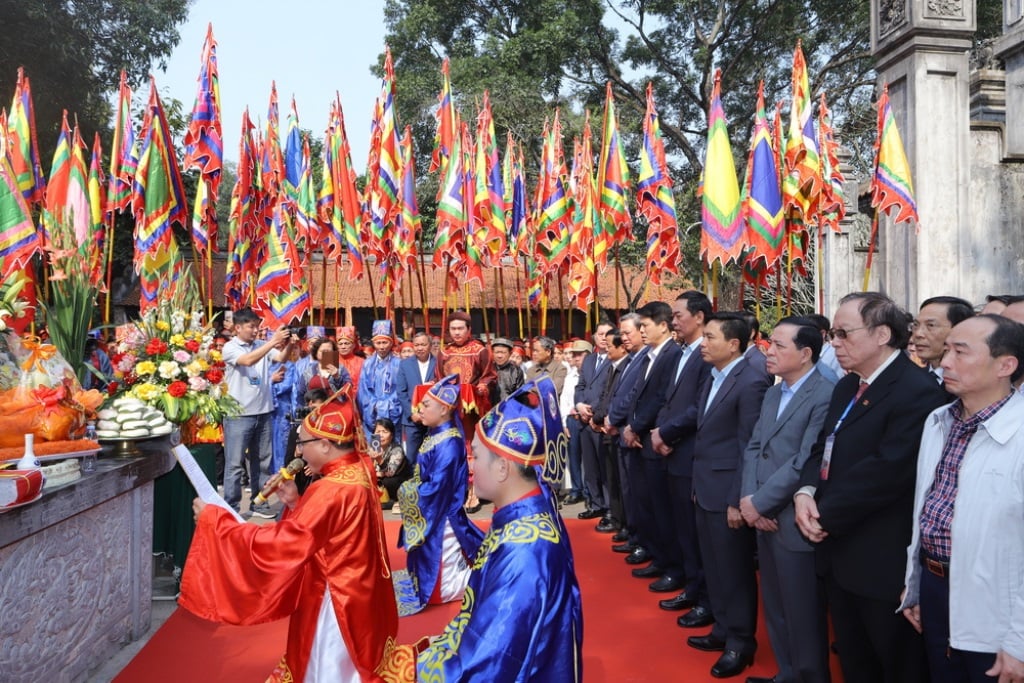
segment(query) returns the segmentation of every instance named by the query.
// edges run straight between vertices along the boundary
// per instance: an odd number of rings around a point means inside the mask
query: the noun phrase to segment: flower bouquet
[[[210,423],[220,423],[224,417],[236,414],[240,407],[236,400],[228,395],[224,381],[225,367],[218,350],[212,348],[214,329],[204,324],[201,307],[177,308],[174,301],[164,301],[143,313],[142,319],[124,328],[111,359],[115,372],[115,379],[108,387],[107,408],[142,403],[157,409],[168,421],[179,424],[194,418]]]

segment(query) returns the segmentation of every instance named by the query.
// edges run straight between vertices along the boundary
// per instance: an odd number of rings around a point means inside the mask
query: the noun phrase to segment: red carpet
[[[588,683],[620,683],[667,680],[700,683],[717,681],[708,673],[718,654],[700,652],[686,646],[686,635],[704,635],[709,629],[683,630],[675,624],[679,612],[664,612],[656,606],[660,596],[647,590],[649,581],[632,578],[622,556],[609,551],[610,535],[593,532],[594,522],[568,520],[584,607],[584,680]],[[222,626],[198,619],[183,609],[177,609],[115,680],[120,683],[148,683],[186,679],[224,683],[263,681],[283,653],[287,621],[251,627]],[[400,620],[399,642],[413,642],[423,635],[438,635],[458,609],[458,603],[449,603]],[[732,680],[743,681],[746,676],[771,676],[776,670],[762,619],[758,633],[759,647],[754,666]],[[399,523],[389,519],[386,524],[393,568],[405,567],[404,553],[394,548]],[[833,660],[833,680],[840,681],[837,662]]]

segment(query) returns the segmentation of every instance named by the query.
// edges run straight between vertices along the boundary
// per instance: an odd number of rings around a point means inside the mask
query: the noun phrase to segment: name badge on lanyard
[[[820,479],[823,481],[827,481],[829,477],[829,472],[831,459],[834,445],[835,438],[834,433],[826,438],[821,462],[819,472]]]

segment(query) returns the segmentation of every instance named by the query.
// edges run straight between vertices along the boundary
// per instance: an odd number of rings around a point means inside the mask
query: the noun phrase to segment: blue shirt
[[[711,368],[712,383],[706,403],[704,407],[705,412],[712,403],[721,386],[730,373],[740,361],[744,360],[742,355],[735,359],[721,370]]]

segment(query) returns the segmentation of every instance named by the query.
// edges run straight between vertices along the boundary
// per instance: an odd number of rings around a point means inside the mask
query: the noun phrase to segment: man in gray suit
[[[799,487],[800,474],[824,422],[834,384],[816,369],[823,340],[812,319],[788,316],[779,321],[772,334],[766,354],[768,371],[782,380],[766,392],[758,422],[745,451],[740,511],[746,523],[756,529],[762,592],[769,637],[779,670],[773,678],[749,677],[746,683],[829,683],[827,629],[824,602],[816,575],[813,546],[803,538],[795,524],[792,496]]]

